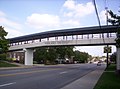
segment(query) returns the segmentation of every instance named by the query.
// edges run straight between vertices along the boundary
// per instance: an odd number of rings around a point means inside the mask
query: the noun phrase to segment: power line
[[[95,10],[98,22],[100,29],[101,31],[101,26],[100,19],[98,13],[96,4],[95,0],[93,0],[93,3]],[[105,43],[104,36],[102,33],[103,42]]]
[[[98,21],[98,23],[101,29],[101,25],[98,13],[95,0],[93,0],[93,3],[95,10]]]

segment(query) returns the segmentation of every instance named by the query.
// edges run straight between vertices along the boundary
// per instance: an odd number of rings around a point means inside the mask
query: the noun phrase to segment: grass
[[[115,71],[116,69],[116,64],[112,64],[107,68],[105,69],[106,73],[108,71]]]
[[[8,63],[9,62],[0,61],[0,67],[17,67],[17,65]]]
[[[102,75],[94,88],[95,89],[120,89],[120,76],[116,75],[115,72],[116,67],[115,64],[111,64],[108,68],[107,67]]]

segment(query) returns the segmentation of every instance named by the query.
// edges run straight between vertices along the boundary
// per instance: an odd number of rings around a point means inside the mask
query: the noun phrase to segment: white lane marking
[[[9,83],[0,85],[0,87],[11,85],[17,83],[15,82],[11,82],[13,83]]]
[[[66,71],[62,72],[59,73],[62,74],[63,74],[68,72]]]

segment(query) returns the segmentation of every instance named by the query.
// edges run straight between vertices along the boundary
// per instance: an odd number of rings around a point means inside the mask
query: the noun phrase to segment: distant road
[[[66,64],[68,65],[63,65],[47,66],[35,66],[31,68],[24,68],[12,69],[0,70],[0,89],[59,89],[65,86],[87,74],[96,69],[97,66],[94,64]]]

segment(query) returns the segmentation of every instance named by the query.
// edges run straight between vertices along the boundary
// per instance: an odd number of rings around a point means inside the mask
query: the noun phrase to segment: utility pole
[[[106,52],[107,56],[107,68],[109,65],[109,60],[108,62],[109,57],[108,48],[109,46],[107,44],[107,54]]]

